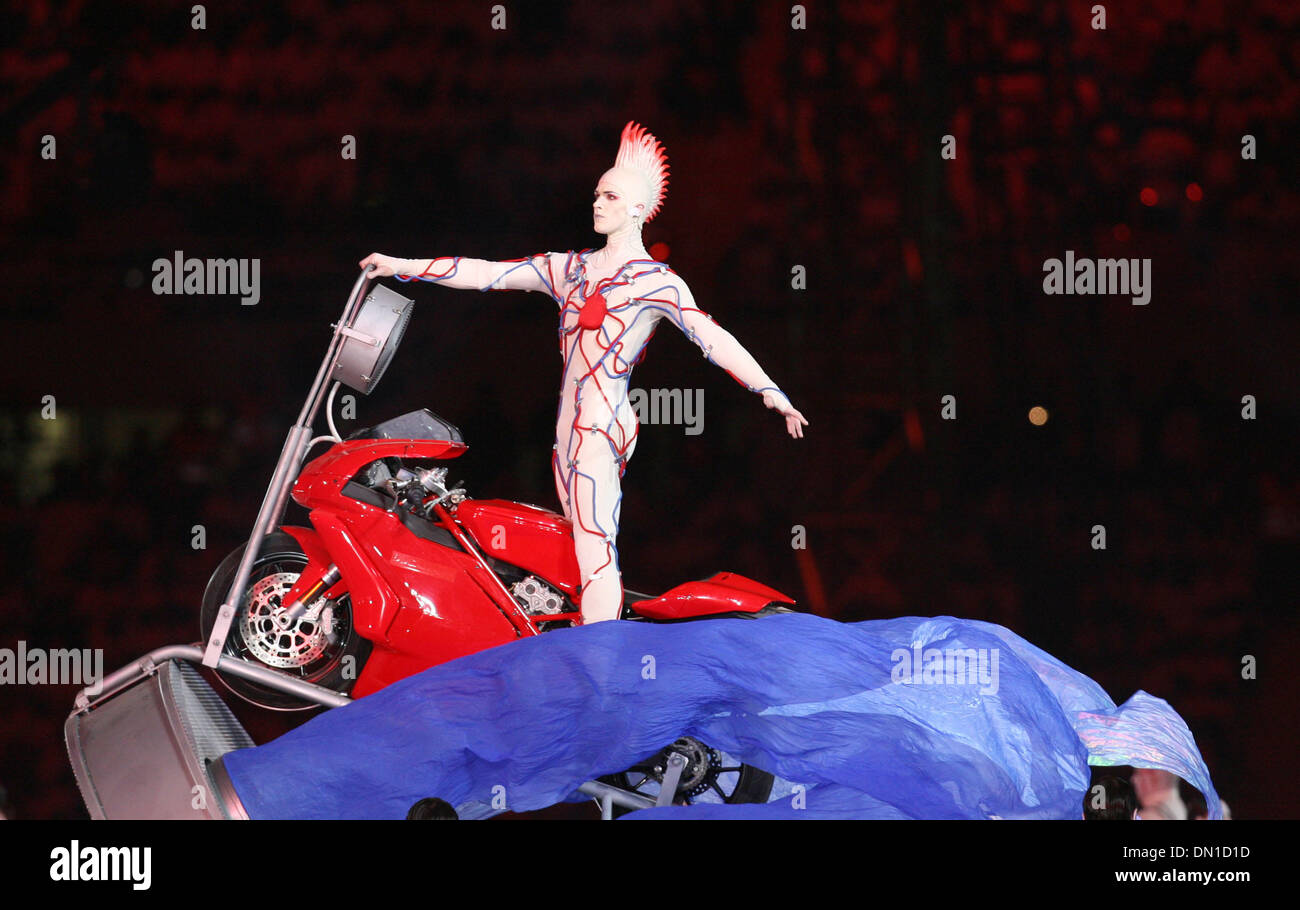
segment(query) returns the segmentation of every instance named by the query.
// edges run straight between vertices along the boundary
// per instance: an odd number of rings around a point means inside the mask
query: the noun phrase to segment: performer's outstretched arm
[[[808,422],[753,357],[734,336],[697,307],[688,286],[678,276],[672,275],[672,282],[659,296],[667,297],[672,304],[664,309],[682,331],[703,350],[705,358],[724,369],[738,382],[751,391],[762,395],[765,406],[775,409],[786,418],[787,428],[792,437],[803,438],[803,428]]]
[[[554,254],[541,254],[516,260],[494,261],[455,256],[426,259],[404,259],[373,253],[360,262],[361,267],[375,265],[375,277],[394,276],[403,281],[424,280],[459,289],[490,290],[520,290],[544,292],[557,299],[557,289],[561,278]]]

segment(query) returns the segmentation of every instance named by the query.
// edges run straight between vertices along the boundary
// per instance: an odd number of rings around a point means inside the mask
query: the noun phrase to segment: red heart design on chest
[[[606,300],[601,292],[597,291],[586,298],[579,316],[579,325],[584,329],[597,329],[602,325],[607,311]]]

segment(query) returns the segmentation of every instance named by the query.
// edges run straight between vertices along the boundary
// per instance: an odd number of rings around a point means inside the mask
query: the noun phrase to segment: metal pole
[[[334,369],[334,364],[341,342],[341,330],[349,325],[355,317],[368,282],[371,266],[362,272],[355,283],[341,319],[335,326],[335,331],[326,355],[315,379],[310,393],[298,418],[297,426],[309,426],[313,424],[319,408],[321,393]]]
[[[603,800],[607,798],[613,803],[631,809],[651,808],[655,805],[654,801],[648,797],[610,786],[597,781],[588,781],[578,787],[578,792]]]
[[[346,304],[342,318],[335,326],[335,331],[297,422],[289,432],[234,579],[216,619],[203,659],[204,666],[216,667],[223,649],[249,577],[263,539],[279,521],[286,504],[289,489],[296,477],[305,446],[310,441],[311,427],[319,408],[322,391],[339,352],[341,332],[354,317],[367,284],[372,267],[367,267],[358,277]]]
[[[215,667],[221,654],[236,612],[236,604],[242,600],[241,596],[250,577],[253,564],[261,548],[262,541],[270,529],[274,506],[282,489],[286,488],[292,481],[295,470],[294,458],[300,446],[302,433],[311,431],[300,427],[293,427],[288,433],[270,485],[267,490],[252,533],[246,546],[233,582],[220,609],[211,634],[203,660],[204,666]]]
[[[687,762],[686,758],[678,752],[672,751],[669,756],[659,796],[656,802],[656,806],[666,806],[671,805]]]
[[[161,664],[169,660],[186,660],[200,664],[205,656],[198,644],[166,646],[156,649],[105,677],[99,685],[82,689],[75,697],[76,710],[82,711],[142,677],[152,675]],[[216,669],[266,685],[328,707],[340,707],[353,701],[349,697],[323,687],[289,677],[275,671],[228,656],[223,655]]]

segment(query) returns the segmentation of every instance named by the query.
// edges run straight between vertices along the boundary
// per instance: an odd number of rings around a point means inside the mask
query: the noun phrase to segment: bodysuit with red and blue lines
[[[601,276],[587,266],[591,251],[540,254],[517,260],[491,261],[461,257],[436,258],[422,274],[398,275],[399,280],[424,280],[460,289],[537,291],[549,294],[559,307],[559,346],[564,365],[552,459],[557,493],[565,516],[572,522],[575,550],[582,582],[580,602],[584,623],[619,617],[623,595],[616,543],[621,506],[621,478],[636,447],[638,422],[628,398],[630,378],[660,320],[667,318],[704,352],[704,356],[754,393],[786,397],[735,337],[697,307],[687,284],[666,264],[652,259],[632,259],[612,274]]]

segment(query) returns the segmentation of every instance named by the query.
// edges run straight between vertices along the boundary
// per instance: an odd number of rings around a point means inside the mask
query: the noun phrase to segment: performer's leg
[[[558,442],[553,452],[552,465],[558,500],[565,518],[572,520],[571,498],[569,491],[569,480],[572,474],[565,466],[559,452]]]
[[[582,581],[581,608],[584,624],[618,618],[622,609],[623,591],[616,547],[616,541],[621,503],[620,466],[604,434],[580,430],[582,439],[568,485],[572,508],[575,551]]]

